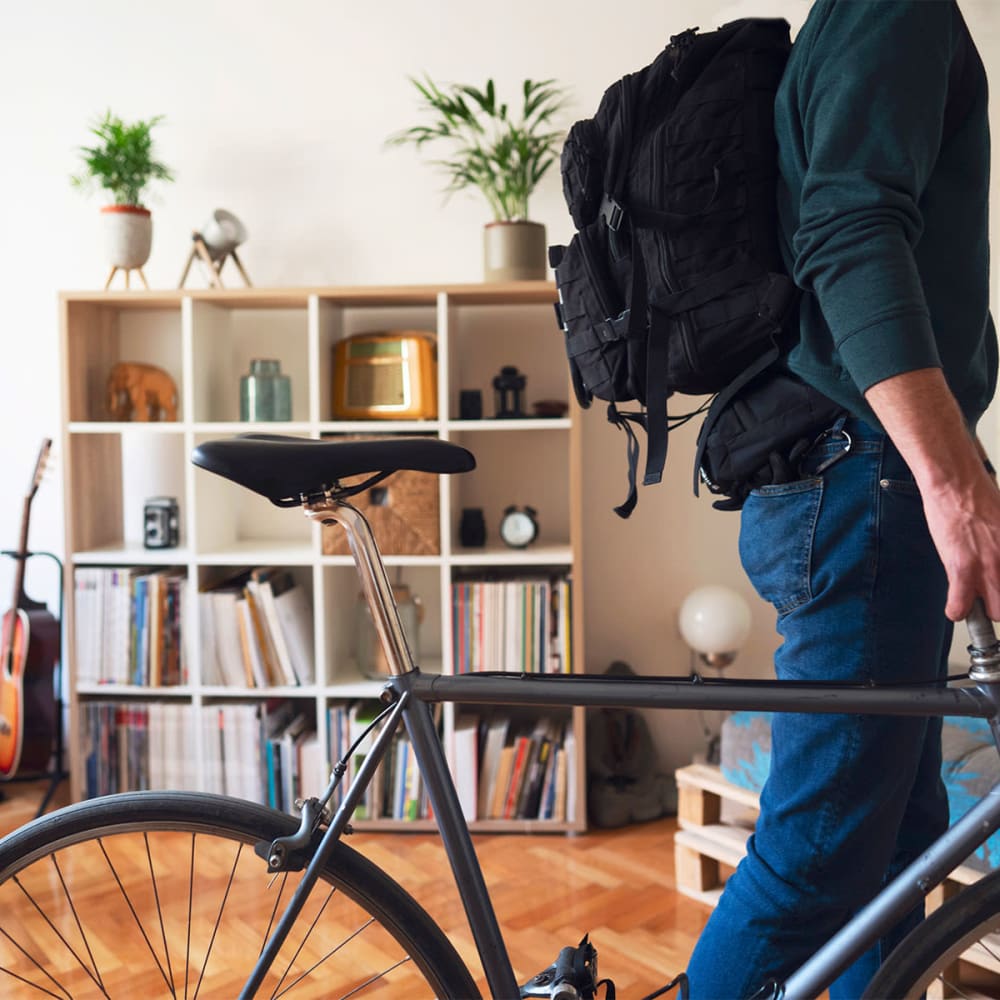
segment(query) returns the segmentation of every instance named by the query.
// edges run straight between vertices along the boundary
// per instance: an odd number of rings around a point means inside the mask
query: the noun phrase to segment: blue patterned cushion
[[[979,719],[949,718],[944,721],[942,742],[944,761],[942,773],[948,796],[952,821],[963,815],[1000,780],[1000,758],[994,745],[987,721]],[[722,727],[720,764],[724,777],[733,784],[758,793],[762,788],[769,772],[771,744],[770,713],[738,712],[728,717]],[[985,872],[1000,867],[1000,831],[994,835],[967,860],[968,865]]]

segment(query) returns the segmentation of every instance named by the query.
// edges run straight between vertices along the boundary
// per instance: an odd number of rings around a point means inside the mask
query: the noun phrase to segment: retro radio
[[[356,334],[338,341],[334,347],[333,384],[333,416],[338,419],[433,419],[438,417],[436,339],[433,333],[406,330]]]

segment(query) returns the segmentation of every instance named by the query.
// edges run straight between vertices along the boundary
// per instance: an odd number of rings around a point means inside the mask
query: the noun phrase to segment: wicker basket
[[[352,498],[350,503],[363,513],[369,522],[382,555],[440,555],[440,513],[439,477],[433,474],[404,470],[393,474],[377,486]],[[322,527],[322,550],[325,555],[350,554],[346,531],[339,524]],[[363,481],[364,475],[352,479],[344,479],[344,484]]]

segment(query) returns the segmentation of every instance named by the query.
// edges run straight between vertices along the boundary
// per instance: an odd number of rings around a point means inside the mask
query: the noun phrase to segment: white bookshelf
[[[61,296],[66,528],[66,624],[70,719],[69,741],[73,797],[79,799],[85,786],[78,744],[83,706],[101,700],[181,702],[195,709],[218,703],[286,697],[312,703],[321,742],[326,746],[326,708],[332,703],[377,696],[380,682],[362,676],[352,656],[358,581],[350,556],[323,554],[319,527],[189,463],[189,455],[200,442],[256,430],[315,438],[328,433],[421,433],[460,443],[477,455],[475,472],[439,479],[441,554],[430,556],[385,556],[391,580],[409,584],[426,606],[419,655],[421,670],[448,673],[452,668],[451,585],[456,574],[472,570],[551,567],[573,572],[573,661],[583,669],[580,464],[580,430],[576,417],[493,420],[492,377],[507,363],[527,374],[526,400],[572,399],[561,338],[552,316],[555,287],[545,281],[491,285],[65,293]],[[262,566],[287,568],[313,601],[316,682],[305,687],[226,687],[203,678],[198,641],[187,641],[187,678],[183,686],[166,688],[76,683],[73,635],[84,626],[74,606],[74,570],[84,566],[174,567],[186,577],[191,594],[226,571]],[[331,415],[333,346],[340,337],[377,329],[426,329],[437,335],[439,419],[422,421],[336,421]],[[141,361],[165,367],[179,387],[178,421],[169,423],[113,422],[104,413],[105,378],[116,361]],[[276,357],[292,381],[292,421],[249,424],[238,420],[239,380],[253,357]],[[176,496],[182,517],[179,548],[148,551],[141,542],[144,500],[157,495]],[[482,830],[584,828],[584,714],[574,710],[576,815],[564,822],[481,820]],[[497,532],[502,511],[515,502],[538,510],[540,538],[523,552],[504,547]],[[464,507],[483,507],[489,535],[485,549],[463,549],[458,542],[458,520]],[[460,389],[482,390],[484,420],[457,420]],[[199,635],[197,599],[184,611],[188,637]],[[444,745],[450,747],[454,713],[449,706],[443,715]]]

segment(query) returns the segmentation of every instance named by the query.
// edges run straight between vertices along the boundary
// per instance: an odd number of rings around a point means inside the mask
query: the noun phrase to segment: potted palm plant
[[[80,148],[84,170],[71,178],[73,185],[86,189],[100,187],[110,194],[112,203],[101,208],[106,251],[112,270],[105,287],[109,286],[117,269],[125,269],[127,285],[129,270],[137,269],[145,285],[141,268],[149,258],[152,236],[151,212],[142,204],[143,194],[153,180],[172,181],[173,177],[169,169],[155,157],[151,133],[163,116],[127,123],[109,111],[89,130],[98,141],[93,145]]]
[[[528,219],[528,199],[557,157],[563,133],[552,128],[552,121],[565,105],[564,91],[551,80],[525,80],[522,86],[522,105],[519,119],[512,115],[507,104],[498,102],[494,80],[488,80],[484,89],[456,84],[440,87],[425,74],[423,80],[409,78],[421,96],[421,109],[431,115],[431,122],[404,130],[388,138],[391,145],[412,144],[421,150],[426,144],[442,142],[452,146],[450,158],[435,161],[451,178],[447,190],[478,189],[488,202],[494,219],[486,224],[484,234],[485,280],[494,281],[545,278],[545,227]]]

